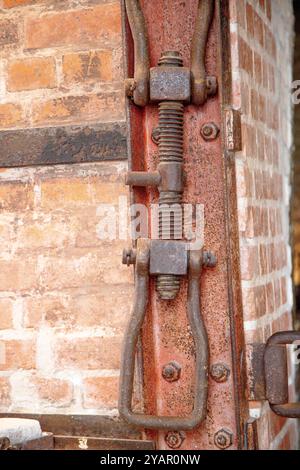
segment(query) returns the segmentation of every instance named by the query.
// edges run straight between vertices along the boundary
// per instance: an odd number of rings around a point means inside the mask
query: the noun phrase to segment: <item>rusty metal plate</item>
[[[103,124],[88,126],[73,126],[4,131],[0,131],[0,167],[16,167],[36,165],[50,165],[68,163],[73,163],[92,162],[110,160],[122,160],[127,159],[126,127],[124,123],[103,123]]]
[[[43,433],[43,435],[41,438],[28,441],[25,442],[21,444],[12,446],[11,450],[53,450],[54,448],[54,437],[52,433]]]
[[[185,275],[187,272],[187,262],[188,254],[186,244],[182,242],[171,241],[157,240],[151,240],[150,261],[150,274],[154,275],[163,274]]]
[[[111,437],[121,439],[131,439],[138,440],[142,438],[142,434],[140,430],[133,426],[129,425],[123,421],[105,416],[93,415],[74,415],[52,414],[32,414],[10,413],[1,413],[0,418],[8,417],[11,418],[21,418],[34,419],[39,421],[43,431],[52,433],[56,435],[78,436],[101,437]]]
[[[57,450],[154,450],[154,445],[153,441],[145,440],[112,439],[104,438],[99,438],[63,436],[54,436],[54,449]]]
[[[191,76],[189,68],[179,67],[155,67],[150,70],[150,101],[155,102],[167,100],[189,102],[191,94]]]

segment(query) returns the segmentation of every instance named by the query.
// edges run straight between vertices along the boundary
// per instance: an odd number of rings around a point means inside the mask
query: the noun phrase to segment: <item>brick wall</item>
[[[271,334],[281,330],[292,329],[292,315],[291,261],[289,239],[289,216],[290,176],[292,141],[292,120],[291,95],[293,38],[293,17],[292,2],[288,0],[237,0],[231,2],[231,28],[234,106],[242,111],[242,130],[243,150],[236,157],[242,286],[245,333],[247,344],[266,341]],[[271,448],[295,448],[297,444],[295,420],[284,420],[273,414],[265,403],[250,402],[251,414],[258,419],[260,447],[264,449]]]
[[[126,162],[119,160],[112,162],[86,163],[82,164],[0,169],[0,241],[0,411],[5,412],[66,412],[103,414],[116,413],[119,358],[124,326],[131,306],[132,282],[130,270],[121,267],[120,256],[124,241],[104,241],[99,239],[97,229],[100,219],[97,210],[101,203],[118,204],[118,195],[126,195],[122,175],[126,168]],[[8,130],[33,129],[27,144],[35,149],[36,128],[68,126],[72,124],[88,126],[92,131],[94,123],[121,122],[125,120],[124,113],[121,22],[119,1],[93,0],[2,0],[0,6],[0,138]],[[8,149],[2,146],[0,153],[1,162],[5,161]],[[20,155],[29,150],[22,145]]]

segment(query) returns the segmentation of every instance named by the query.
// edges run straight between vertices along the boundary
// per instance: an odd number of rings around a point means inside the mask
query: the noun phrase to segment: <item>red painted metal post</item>
[[[158,449],[191,449],[242,448],[246,410],[243,399],[243,337],[239,306],[239,278],[236,229],[236,209],[235,192],[230,183],[234,170],[230,162],[230,152],[226,150],[223,137],[223,107],[230,104],[230,68],[226,28],[227,2],[216,1],[215,12],[206,50],[206,63],[208,75],[218,76],[219,94],[209,99],[203,106],[190,105],[184,108],[184,161],[185,183],[183,198],[184,203],[202,204],[204,208],[205,224],[205,245],[217,254],[218,264],[214,270],[203,272],[201,279],[201,307],[208,333],[210,357],[210,364],[215,371],[223,368],[227,372],[221,380],[213,372],[209,378],[209,389],[206,420],[196,430],[185,432],[146,431],[148,437],[156,440]],[[192,413],[195,364],[195,347],[187,318],[187,282],[183,281],[177,299],[170,301],[162,301],[158,298],[153,281],[150,281],[150,302],[142,333],[144,398],[145,413],[158,415],[183,416]],[[180,51],[184,60],[184,66],[190,67],[192,38],[195,27],[198,3],[193,0],[174,0],[170,2],[163,0],[141,0],[148,33],[151,67],[156,66],[162,52],[167,50]],[[130,163],[132,171],[156,171],[158,156],[158,148],[150,137],[158,122],[158,108],[151,104],[142,109],[130,103],[129,110],[131,156]],[[133,188],[134,200],[149,205],[157,201],[158,195],[156,188]],[[180,378],[175,381],[166,380],[164,372],[166,365],[174,362],[180,366]],[[222,131],[213,139],[204,139],[202,128],[208,123],[213,123]],[[133,61],[133,51],[129,28],[127,24],[127,48],[128,68],[132,73]]]

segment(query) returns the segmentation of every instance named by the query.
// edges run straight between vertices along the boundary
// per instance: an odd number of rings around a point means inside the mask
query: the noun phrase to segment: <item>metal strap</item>
[[[202,251],[191,251],[189,259],[188,290],[188,302],[187,309],[188,317],[194,339],[196,355],[194,405],[192,415],[185,417],[161,416],[155,416],[132,412],[132,403],[136,344],[144,321],[148,300],[150,239],[138,239],[136,263],[136,280],[133,310],[127,328],[124,342],[120,373],[119,413],[128,423],[148,429],[181,430],[190,430],[195,428],[205,419],[207,398],[208,380],[208,344],[207,335],[200,308],[200,291],[199,282],[202,269]]]

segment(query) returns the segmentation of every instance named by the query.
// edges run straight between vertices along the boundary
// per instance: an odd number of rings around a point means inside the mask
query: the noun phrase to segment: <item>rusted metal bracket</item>
[[[153,241],[146,239],[138,239],[135,261],[136,284],[133,309],[129,323],[126,331],[122,355],[120,379],[119,411],[121,417],[131,424],[149,429],[179,430],[191,430],[198,426],[204,419],[206,415],[207,389],[208,383],[208,343],[205,325],[202,318],[200,306],[200,290],[199,283],[202,267],[205,263],[205,258],[201,250],[187,251],[186,243],[171,241],[167,242]],[[136,345],[144,320],[148,302],[149,278],[150,274],[184,274],[188,271],[188,294],[187,313],[195,344],[196,361],[195,380],[195,392],[193,412],[189,417],[155,416],[133,413],[132,406],[135,357]],[[175,254],[173,258],[169,256],[168,249],[159,250],[159,243],[171,243]]]
[[[146,106],[150,101],[152,102],[170,99],[182,101],[186,103],[191,102],[196,105],[203,105],[209,96],[215,95],[217,88],[217,82],[216,77],[207,76],[205,65],[205,56],[209,30],[212,22],[214,11],[214,0],[199,0],[198,11],[191,49],[191,70],[183,68],[177,70],[177,79],[174,79],[174,71],[165,69],[163,78],[162,71],[157,68],[150,69],[149,48],[146,26],[144,17],[139,0],[125,0],[126,10],[128,19],[134,42],[134,78],[128,78],[125,82],[125,88],[127,96],[132,98],[134,103],[138,106]],[[183,85],[184,95],[178,94],[178,84]],[[159,88],[159,98],[156,96],[155,91]],[[165,98],[160,98],[166,90]]]
[[[250,382],[250,400],[267,400],[274,413],[281,416],[292,418],[300,418],[300,403],[288,403],[289,398],[288,389],[288,369],[286,345],[294,343],[296,341],[300,341],[300,332],[296,331],[277,332],[269,338],[266,344],[251,344],[250,359],[252,371],[252,376]]]
[[[208,97],[215,94],[217,89],[217,84],[216,77],[207,77],[205,66],[205,53],[209,30],[212,22],[214,11],[214,0],[199,0],[198,12],[194,34],[192,42],[191,55],[192,94],[192,103],[198,106],[204,104]]]

